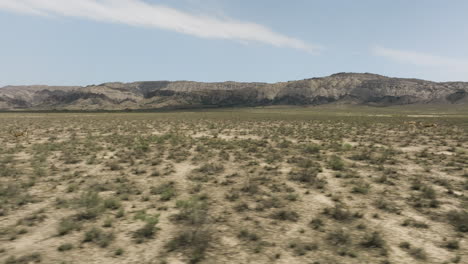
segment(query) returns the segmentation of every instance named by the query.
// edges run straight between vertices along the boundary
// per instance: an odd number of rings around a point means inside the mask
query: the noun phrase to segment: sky
[[[0,86],[44,84],[51,85],[87,85],[118,81],[123,82],[157,80],[230,81],[243,81],[276,82],[325,76],[339,72],[369,72],[395,77],[417,78],[438,81],[468,81],[468,1],[464,0],[290,0],[27,0],[0,0]]]

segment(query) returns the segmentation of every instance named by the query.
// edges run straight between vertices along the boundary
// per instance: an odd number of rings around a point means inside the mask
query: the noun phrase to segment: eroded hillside
[[[64,110],[113,110],[138,109],[183,108],[249,106],[284,105],[316,105],[333,103],[338,104],[359,104],[384,106],[414,104],[466,104],[468,100],[468,84],[460,82],[444,83],[439,83],[414,79],[391,78],[374,74],[340,73],[325,77],[271,84],[265,83],[238,83],[234,82],[212,83],[206,83],[183,81],[170,82],[166,81],[125,83],[107,83],[82,87],[17,86],[8,86],[0,89],[0,110]]]

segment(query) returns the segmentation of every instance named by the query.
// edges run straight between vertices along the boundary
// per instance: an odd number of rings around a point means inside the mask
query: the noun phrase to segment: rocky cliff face
[[[271,84],[265,83],[239,83],[235,82],[207,83],[184,81],[169,82],[165,81],[125,83],[108,83],[83,87],[21,86],[9,86],[0,88],[0,109],[7,110],[23,109],[36,110],[66,109],[73,110],[95,110],[99,109],[108,110],[168,108],[220,107],[225,106],[255,106],[280,104],[301,105],[314,105],[332,103],[378,105],[382,106],[391,105],[420,103],[427,104],[433,103],[440,104],[468,104],[468,83],[460,82],[439,83],[415,79],[391,78],[375,74],[339,73],[326,77]]]

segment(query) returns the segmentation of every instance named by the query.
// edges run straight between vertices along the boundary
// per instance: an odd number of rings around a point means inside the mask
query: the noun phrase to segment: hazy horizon
[[[293,80],[287,80],[275,82],[253,81],[235,81],[231,80],[219,81],[205,81],[183,80],[184,79],[178,80],[163,80],[165,79],[157,80],[142,80],[124,81],[126,82],[120,81],[108,81],[101,83],[97,83],[81,85],[74,85],[46,84],[42,83],[34,84],[17,84],[13,85],[9,84],[1,86],[0,85],[0,89],[11,86],[57,86],[76,87],[74,86],[82,87],[98,85],[108,83],[124,83],[147,82],[191,82],[214,83],[223,83],[227,82],[246,83],[263,83],[270,84],[286,82],[303,80],[317,78],[323,78],[331,76],[335,74],[345,73],[354,74],[372,74],[379,75],[390,78],[407,79],[418,79],[426,81],[434,82],[438,83],[453,82],[468,82],[466,81],[453,80],[449,81],[437,81],[425,79],[416,78],[408,77],[388,76],[381,74],[369,72],[336,72],[338,73],[333,73],[329,75],[323,76],[314,76],[306,78],[299,79]]]

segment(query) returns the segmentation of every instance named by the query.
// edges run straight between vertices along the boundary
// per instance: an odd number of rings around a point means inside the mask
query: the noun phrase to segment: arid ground
[[[360,263],[468,263],[468,108],[395,107],[383,108],[330,106],[310,108],[257,108],[141,113],[0,113],[0,263],[214,263]]]

